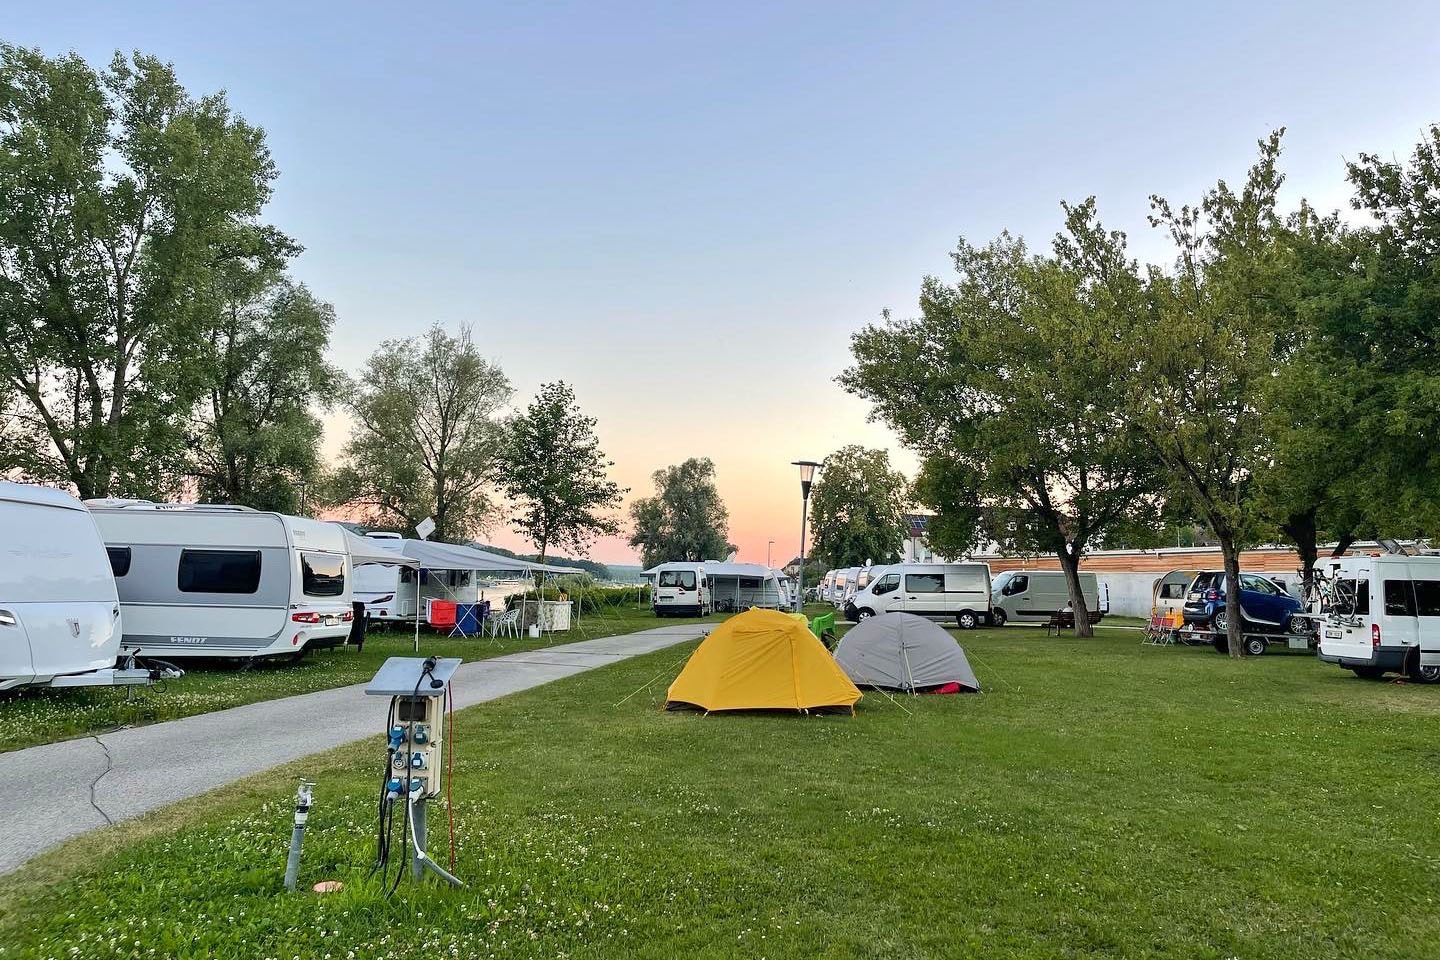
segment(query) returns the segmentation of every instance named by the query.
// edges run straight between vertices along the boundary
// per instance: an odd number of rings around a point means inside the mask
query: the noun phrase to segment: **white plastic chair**
[[[520,610],[516,608],[490,618],[487,623],[490,637],[494,638],[499,635],[511,636],[518,639],[519,635],[519,628]]]

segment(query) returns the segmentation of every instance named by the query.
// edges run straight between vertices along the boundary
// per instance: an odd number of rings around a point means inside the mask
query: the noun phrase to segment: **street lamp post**
[[[803,608],[804,592],[805,542],[808,513],[808,501],[815,472],[821,464],[811,461],[798,461],[791,464],[800,468],[800,474],[802,494],[802,521],[799,558],[799,566],[795,604],[795,612],[801,612]]]

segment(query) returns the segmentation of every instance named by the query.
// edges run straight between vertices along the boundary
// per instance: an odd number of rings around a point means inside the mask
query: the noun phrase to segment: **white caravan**
[[[81,503],[63,491],[0,481],[0,690],[24,686],[94,686],[145,683],[154,678],[149,670],[113,669],[121,652],[121,610],[107,554],[94,520]]]
[[[855,584],[861,569],[860,567],[851,567],[838,570],[831,599],[832,604],[838,610],[843,610],[849,600],[856,592]]]
[[[705,564],[694,562],[670,562],[657,565],[644,573],[648,576],[653,576],[655,585],[652,597],[652,609],[657,616],[705,616],[713,612],[713,597],[711,584],[705,570]]]
[[[1007,622],[1048,623],[1053,616],[1071,606],[1064,572],[1057,570],[1014,570],[1003,572],[996,577],[991,588],[993,607],[991,622],[996,626],[1002,626]],[[1096,574],[1081,572],[1078,577],[1091,623],[1098,623],[1104,615]]]
[[[1323,560],[1316,565],[1325,587],[1318,611],[1320,624],[1319,659],[1353,670],[1359,677],[1376,678],[1387,672],[1402,673],[1426,683],[1440,682],[1440,556],[1383,555],[1379,556],[1350,556]]]
[[[962,629],[972,629],[989,619],[991,614],[990,575],[988,563],[918,564],[902,563],[873,569],[869,582],[846,602],[844,612],[847,619],[857,621],[888,612],[906,612],[933,619],[954,619]]]
[[[307,647],[343,643],[354,619],[347,543],[342,528],[335,524],[233,506],[107,500],[88,503],[109,551],[124,620],[124,646],[153,656],[253,658],[302,654]]]

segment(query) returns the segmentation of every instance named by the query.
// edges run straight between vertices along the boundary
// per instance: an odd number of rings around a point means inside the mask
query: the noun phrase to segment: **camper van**
[[[1387,672],[1405,674],[1424,683],[1440,682],[1440,557],[1428,556],[1382,555],[1325,559],[1316,565],[1327,585],[1316,613],[1320,615],[1319,660],[1349,669],[1364,678],[1377,678]]]
[[[334,524],[233,506],[105,500],[88,503],[108,551],[124,621],[124,646],[162,658],[199,657],[254,658],[302,654],[307,648],[344,642],[354,618],[347,545],[342,528]]]
[[[916,564],[902,563],[873,569],[865,587],[855,592],[845,603],[844,612],[847,619],[858,622],[875,615],[891,612],[905,612],[934,619],[954,619],[962,629],[972,629],[989,619],[991,612],[990,575],[988,564],[978,563],[936,564]]]
[[[713,612],[712,586],[705,572],[705,564],[688,562],[672,562],[658,565],[651,570],[655,576],[655,587],[652,599],[652,608],[657,616],[705,616]]]
[[[1054,615],[1071,606],[1064,571],[1054,570],[1015,570],[1003,572],[997,576],[991,586],[993,609],[991,622],[996,626],[1002,626],[1007,622],[1047,623]],[[1096,574],[1081,572],[1079,578],[1091,623],[1098,623],[1104,614]]]
[[[79,501],[64,492],[39,486],[0,482],[0,690],[29,685],[90,685],[54,683],[57,679],[104,671],[116,664],[121,642],[121,612],[107,554],[94,520]]]

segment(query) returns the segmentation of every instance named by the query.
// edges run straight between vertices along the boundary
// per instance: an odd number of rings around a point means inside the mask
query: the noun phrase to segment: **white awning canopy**
[[[400,550],[398,540],[383,540],[359,535],[341,525],[353,568],[364,565],[391,565],[418,568],[420,563]]]
[[[454,544],[417,540],[362,538],[377,545],[380,551],[415,559],[414,566],[429,570],[467,570],[515,576],[527,576],[537,572],[556,574],[583,573],[579,568],[542,564],[492,553]]]

